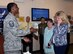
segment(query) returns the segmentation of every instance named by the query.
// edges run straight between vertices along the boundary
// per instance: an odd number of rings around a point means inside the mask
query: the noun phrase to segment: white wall
[[[27,16],[31,16],[31,9],[32,7],[41,8],[48,8],[50,11],[50,18],[53,18],[54,15],[57,11],[62,10],[66,12],[68,14],[72,16],[73,16],[73,2],[71,2],[63,0],[24,0],[24,2],[23,3],[19,3],[15,2],[18,4],[20,13],[20,16],[24,16],[24,18]],[[6,6],[9,2],[13,2],[15,0],[0,0],[0,6]],[[38,50],[39,48],[39,46],[38,41],[34,40],[34,48],[33,46],[34,50]],[[72,39],[71,41],[73,41]],[[37,46],[38,46],[38,47],[37,48]]]

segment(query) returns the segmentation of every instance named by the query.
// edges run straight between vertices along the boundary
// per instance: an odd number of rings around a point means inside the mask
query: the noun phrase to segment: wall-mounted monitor
[[[0,32],[3,32],[3,21],[6,16],[8,13],[8,11],[6,7],[0,6]]]
[[[49,17],[49,9],[41,8],[32,8],[31,11],[31,17],[32,21],[40,21],[41,17],[44,17],[46,21]]]

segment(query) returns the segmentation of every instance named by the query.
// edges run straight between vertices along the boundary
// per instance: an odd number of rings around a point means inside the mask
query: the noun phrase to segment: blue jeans
[[[67,46],[68,45],[60,46],[55,46],[54,44],[54,48],[55,54],[65,54]]]

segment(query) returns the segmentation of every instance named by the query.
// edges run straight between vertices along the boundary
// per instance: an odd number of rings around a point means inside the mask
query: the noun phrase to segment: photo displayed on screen
[[[6,16],[8,13],[7,8],[4,8],[0,7],[0,32],[2,32],[3,28],[3,21]]]
[[[49,17],[49,9],[37,8],[32,8],[31,12],[32,16],[31,14],[32,21],[40,21],[41,17],[43,17],[47,20]]]

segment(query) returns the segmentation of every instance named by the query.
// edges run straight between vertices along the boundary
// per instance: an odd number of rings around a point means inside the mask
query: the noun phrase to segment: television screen
[[[49,9],[37,8],[33,8],[32,7],[31,12],[32,16],[31,14],[32,21],[40,21],[41,18],[44,17],[46,21],[49,17]]]
[[[3,21],[6,16],[8,13],[8,11],[6,7],[0,7],[0,32],[3,32]]]

